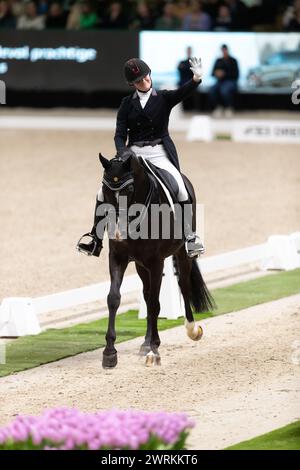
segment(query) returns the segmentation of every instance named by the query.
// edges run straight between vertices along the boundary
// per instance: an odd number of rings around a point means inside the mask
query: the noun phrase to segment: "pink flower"
[[[125,411],[115,410],[92,413],[84,413],[76,409],[62,408],[45,410],[42,415],[37,417],[27,416],[18,416],[14,422],[0,430],[0,446],[10,439],[16,442],[26,442],[31,437],[32,441],[35,446],[47,449],[59,448],[68,450],[83,447],[90,449],[100,449],[104,447],[120,449],[124,448],[139,449],[141,445],[146,445],[151,435],[156,435],[164,444],[172,444],[177,442],[181,433],[193,427],[192,423],[184,413],[167,413],[163,412],[153,413],[130,410]],[[51,443],[44,446],[44,442]]]

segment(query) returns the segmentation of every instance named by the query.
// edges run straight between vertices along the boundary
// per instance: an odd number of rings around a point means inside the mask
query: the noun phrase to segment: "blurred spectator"
[[[220,0],[204,0],[203,3],[203,7],[205,11],[205,12],[209,14],[211,18],[216,18],[218,13],[218,11],[220,4]]]
[[[54,0],[50,5],[48,14],[46,20],[46,28],[51,29],[65,29],[67,20],[67,15],[63,8],[61,3],[58,1]]]
[[[16,20],[12,12],[7,0],[0,0],[0,29],[4,28],[8,29],[12,29],[15,28],[16,24]]]
[[[126,29],[128,25],[128,21],[126,16],[123,10],[123,6],[121,2],[114,2],[109,5],[108,13],[104,19],[102,26],[105,28],[110,29]]]
[[[262,1],[263,0],[243,0],[244,4],[248,7],[249,7],[253,8],[252,7],[261,5]]]
[[[16,18],[20,16],[24,13],[24,2],[21,0],[8,0],[12,13]]]
[[[155,29],[158,30],[177,30],[180,28],[181,24],[180,20],[175,16],[174,9],[174,5],[171,3],[166,3],[163,9],[163,14],[157,20],[155,24]]]
[[[174,9],[174,14],[180,21],[182,23],[184,17],[189,13],[190,13],[190,9],[189,2],[186,0],[180,0],[174,4],[173,11]]]
[[[283,16],[282,22],[284,30],[287,31],[300,31],[300,0],[294,0],[293,5],[289,6],[286,10]]]
[[[209,92],[210,101],[214,110],[214,117],[220,117],[222,112],[222,105],[225,109],[225,117],[232,117],[234,105],[234,100],[237,90],[237,85],[239,74],[238,64],[235,58],[230,56],[227,45],[223,44],[221,48],[222,53],[222,57],[217,59],[213,68],[212,74],[217,80],[216,84],[212,86]]]
[[[241,0],[225,0],[225,2],[228,6],[230,11],[230,13],[232,20],[232,30],[237,31],[239,31],[246,30],[249,25],[249,20],[248,22],[249,17],[249,13],[248,9],[245,5]]]
[[[92,4],[89,0],[84,0],[80,2],[80,4],[81,8],[79,20],[79,27],[81,30],[85,30],[96,29],[98,25],[99,22],[97,14]]]
[[[130,28],[138,30],[166,30],[205,31],[210,30],[223,32],[228,31],[269,31],[281,29],[288,31],[300,31],[300,0],[138,0],[126,0],[122,1],[114,0],[0,0],[0,28],[12,28],[15,22],[19,28],[39,29],[44,29],[43,22],[46,28],[64,28],[65,21],[67,16],[66,29],[96,29],[100,26],[109,29],[128,29],[130,14]],[[26,4],[32,4],[29,8]]]
[[[45,25],[45,17],[41,15],[38,15],[37,11],[37,7],[34,1],[30,0],[24,4],[24,14],[19,17],[17,21],[17,29],[28,30],[40,30],[44,29]]]
[[[37,11],[38,15],[46,15],[49,9],[49,5],[48,0],[38,0],[37,2],[36,0],[37,7]]]
[[[155,21],[149,6],[146,2],[142,1],[138,3],[136,7],[135,18],[132,22],[131,21],[130,27],[134,29],[143,30],[152,30],[154,27]]]
[[[192,50],[191,46],[188,46],[186,52],[186,59],[182,60],[179,64],[178,66],[179,78],[178,86],[180,87],[190,80],[193,76],[193,72],[190,69],[190,65],[189,60],[192,56]]]
[[[179,63],[177,69],[179,73],[179,77],[178,86],[179,88],[193,78],[193,73],[190,69],[191,65],[190,66],[189,60],[192,56],[192,49],[189,45],[186,50],[186,58]],[[183,108],[185,111],[193,109],[195,107],[196,97],[197,91],[194,91],[191,95],[184,99],[182,103]]]
[[[192,11],[186,15],[183,19],[182,26],[182,30],[189,31],[206,31],[210,30],[211,26],[211,19],[209,15],[203,11],[203,3],[197,0],[192,0],[190,6]]]
[[[215,31],[221,32],[230,31],[232,27],[232,20],[231,16],[230,11],[227,5],[220,5],[218,11],[217,16],[214,22],[214,25],[212,29]]]
[[[70,11],[67,17],[67,22],[66,26],[67,30],[79,30],[80,28],[81,7],[81,4],[77,3],[76,3],[71,6]]]
[[[262,23],[272,25],[277,19],[279,12],[282,12],[283,3],[292,3],[293,0],[284,0],[286,1],[278,0],[261,0],[261,5],[259,9],[262,20],[262,21],[259,22]]]

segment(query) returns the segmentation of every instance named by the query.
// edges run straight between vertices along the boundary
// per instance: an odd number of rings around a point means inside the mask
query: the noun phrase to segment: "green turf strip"
[[[250,440],[242,442],[233,446],[229,447],[228,450],[300,450],[300,421],[296,422],[266,434],[262,435]]]
[[[50,329],[38,335],[20,338],[6,345],[6,364],[0,364],[0,377],[31,368],[80,353],[97,349],[105,345],[105,335],[107,327],[107,318],[85,324],[81,324],[63,329]],[[269,275],[256,279],[212,291],[218,307],[213,313],[195,315],[197,320],[242,309],[295,294],[300,292],[300,269]],[[116,320],[117,342],[123,342],[145,334],[146,328],[146,320],[138,320],[136,311],[131,311],[118,315]],[[159,327],[160,331],[183,324],[183,318],[176,320],[169,320],[159,319]]]

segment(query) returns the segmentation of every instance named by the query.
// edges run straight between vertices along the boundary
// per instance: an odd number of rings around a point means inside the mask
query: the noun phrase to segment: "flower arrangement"
[[[124,450],[153,450],[157,449],[168,450],[176,450],[183,449],[190,429],[195,425],[184,413],[148,412],[131,410],[125,411],[113,410],[94,413],[84,413],[79,410],[70,408],[56,408],[46,410],[39,416],[19,416],[7,426],[0,429],[0,450],[111,450],[115,449]]]

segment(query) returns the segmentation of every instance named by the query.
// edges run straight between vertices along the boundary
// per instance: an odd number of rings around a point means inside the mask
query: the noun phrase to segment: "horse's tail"
[[[197,262],[196,259],[192,259],[191,282],[191,296],[190,300],[195,312],[201,313],[211,311],[216,308],[215,302],[206,285],[204,281]]]

